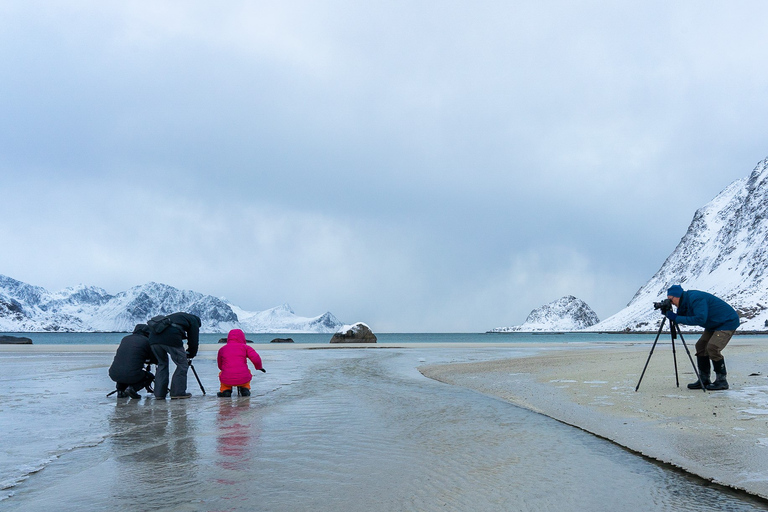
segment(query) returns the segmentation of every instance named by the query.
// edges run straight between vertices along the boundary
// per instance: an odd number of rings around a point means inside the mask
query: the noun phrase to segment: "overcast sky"
[[[619,311],[658,269],[683,236],[695,212],[768,155],[767,2],[451,1],[165,2],[41,1],[0,2],[0,192],[0,273],[53,291],[83,283],[116,293],[151,280],[228,299],[246,310],[258,311],[288,302],[301,317],[331,312],[344,322],[366,321],[375,332],[480,331],[522,323],[532,309],[571,293],[588,303],[602,320]]]

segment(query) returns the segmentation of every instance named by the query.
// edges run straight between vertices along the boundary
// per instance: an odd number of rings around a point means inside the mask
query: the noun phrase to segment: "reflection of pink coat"
[[[251,381],[252,375],[247,366],[247,359],[250,359],[257,370],[262,370],[262,362],[260,357],[254,349],[246,344],[245,334],[239,329],[233,329],[228,334],[227,343],[219,349],[217,358],[218,366],[221,371],[220,376],[221,383],[228,386],[236,386],[245,384]]]

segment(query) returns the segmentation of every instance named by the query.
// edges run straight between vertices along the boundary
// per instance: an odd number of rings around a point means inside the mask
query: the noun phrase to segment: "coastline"
[[[461,386],[498,398],[609,440],[634,452],[713,482],[768,500],[768,337],[745,336],[734,338],[724,352],[731,389],[727,391],[707,392],[688,390],[685,385],[695,379],[688,357],[680,343],[676,343],[680,388],[676,388],[673,362],[669,339],[660,338],[638,392],[634,390],[649,354],[652,342],[599,342],[595,341],[552,343],[470,343],[282,344],[255,344],[256,351],[431,348],[528,349],[516,354],[501,350],[497,357],[492,351],[483,362],[422,365],[418,369],[424,376],[449,384]],[[36,345],[0,345],[0,353],[37,355],[47,353],[114,353],[118,345],[95,344],[67,345],[40,344]],[[213,359],[221,344],[201,344],[199,357]],[[696,338],[690,337],[686,343],[692,351]]]
[[[691,363],[681,343],[675,343],[680,387],[676,387],[673,356],[669,339],[661,338],[654,351],[638,391],[635,389],[651,349],[651,343],[567,345],[543,355],[483,362],[423,366],[419,368],[423,375],[438,381],[471,389],[506,401],[607,439],[636,453],[675,467],[712,482],[768,499],[768,337],[738,337],[724,350],[730,387],[727,391],[705,392],[685,388],[695,377]],[[685,341],[692,356],[696,339]]]

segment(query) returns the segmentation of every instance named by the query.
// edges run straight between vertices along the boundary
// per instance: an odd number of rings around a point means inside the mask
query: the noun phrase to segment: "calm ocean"
[[[650,334],[615,334],[581,333],[548,334],[518,333],[375,333],[380,343],[504,343],[531,342],[541,343],[554,342],[635,342],[654,341],[655,335]],[[45,333],[0,333],[15,336],[23,336],[32,339],[34,344],[118,344],[127,333]],[[296,343],[329,344],[332,334],[247,333],[247,339],[257,344],[269,344],[274,338],[291,338]],[[226,333],[202,333],[199,342],[206,344],[216,344],[221,338],[226,337]],[[668,340],[667,334],[663,342]]]

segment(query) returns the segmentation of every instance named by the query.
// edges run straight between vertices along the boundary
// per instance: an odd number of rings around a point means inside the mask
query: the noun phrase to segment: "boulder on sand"
[[[329,343],[377,343],[377,338],[366,324],[359,322],[355,324],[343,326],[340,330],[335,333]]]

